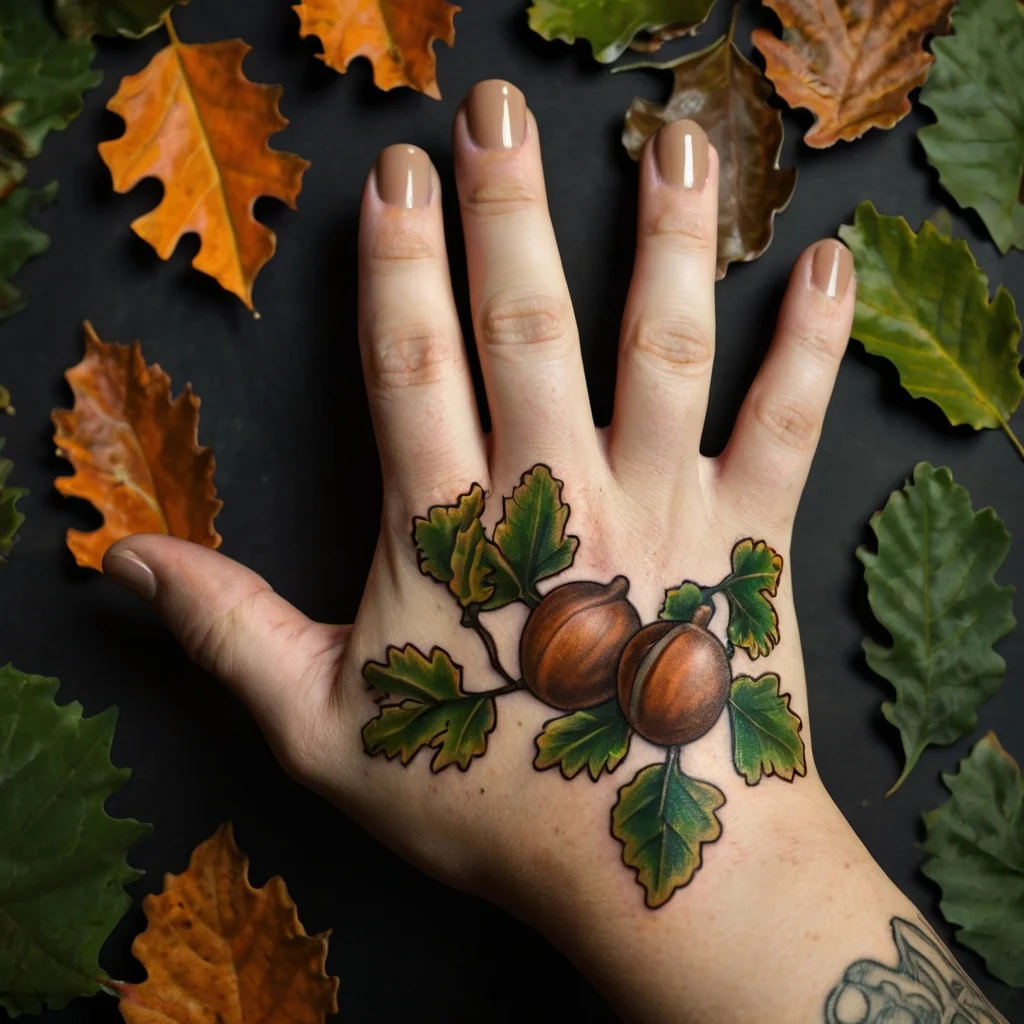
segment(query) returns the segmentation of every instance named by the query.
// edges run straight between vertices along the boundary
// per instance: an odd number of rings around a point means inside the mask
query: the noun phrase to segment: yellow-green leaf
[[[542,732],[536,739],[538,751],[534,764],[539,771],[558,766],[565,779],[572,779],[586,767],[593,781],[597,781],[603,771],[611,774],[628,754],[631,731],[629,723],[622,711],[617,697],[592,708],[578,711],[546,722]]]
[[[774,774],[787,781],[793,781],[794,775],[805,776],[805,747],[801,735],[802,721],[790,708],[790,694],[781,692],[779,676],[766,674],[755,679],[748,676],[736,677],[732,683],[728,705],[732,729],[734,762],[737,772],[744,776],[748,785],[756,785],[763,776]]]
[[[17,508],[17,501],[29,493],[26,489],[7,486],[6,481],[13,467],[11,460],[0,457],[0,565],[3,565],[17,538],[17,532],[26,517]],[[4,447],[5,439],[0,437],[0,451]]]

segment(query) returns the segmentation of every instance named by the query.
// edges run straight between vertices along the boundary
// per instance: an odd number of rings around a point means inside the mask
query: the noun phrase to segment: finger
[[[277,594],[261,577],[221,554],[180,539],[154,535],[138,535],[118,541],[104,554],[103,572],[151,603],[194,662],[224,680],[245,702],[282,755],[300,749],[309,732],[306,725],[319,715],[334,686],[349,627],[332,627],[313,622]]]
[[[627,488],[670,490],[691,484],[695,476],[711,378],[715,329],[714,287],[717,261],[718,159],[702,127],[686,119],[664,125],[646,145],[641,159],[636,262],[621,335],[615,409],[611,430],[609,456],[614,473]]]
[[[761,521],[791,525],[805,483],[841,359],[846,348],[852,324],[856,292],[851,252],[837,241],[826,240],[808,249],[799,259],[792,274],[772,346],[742,406],[734,432],[719,464],[718,494]]]
[[[506,82],[488,81],[475,85],[455,120],[456,173],[465,235],[474,326],[491,414],[495,460],[517,474],[531,457],[560,462],[568,455],[582,463],[598,455],[598,444],[590,407],[575,321],[547,206],[537,127],[520,91]]]
[[[459,493],[470,480],[482,480],[486,465],[484,442],[450,280],[444,236],[439,179],[426,154],[415,146],[397,145],[383,150],[364,191],[360,232],[359,329],[363,367],[385,480],[385,500],[402,506],[401,516],[431,504],[440,495]]]

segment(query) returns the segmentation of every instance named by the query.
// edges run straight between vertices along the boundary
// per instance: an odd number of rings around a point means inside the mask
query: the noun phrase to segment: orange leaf
[[[102,556],[113,542],[136,533],[160,533],[187,539],[208,548],[218,548],[222,540],[212,523],[222,506],[213,484],[214,458],[211,448],[197,446],[199,400],[188,385],[178,399],[171,401],[169,376],[157,365],[146,367],[138,341],[131,345],[103,344],[87,321],[85,325],[86,352],[84,360],[64,374],[76,398],[73,410],[53,410],[57,453],[71,462],[76,474],[54,481],[61,494],[88,500],[104,515],[104,526],[90,534],[68,529],[67,544],[79,565],[101,570]]]
[[[752,41],[765,57],[766,74],[784,100],[792,107],[805,107],[817,116],[803,140],[810,146],[824,149],[840,140],[853,141],[872,127],[891,128],[911,110],[909,92],[924,82],[934,58],[922,48],[927,35],[949,31],[949,14],[955,0],[821,0],[763,0],[780,18],[784,29],[782,41],[762,27],[752,32]]]
[[[148,980],[138,985],[115,984],[122,1015],[129,1024],[243,1024],[259,1020],[263,1024],[316,1024],[337,1011],[338,979],[324,974],[329,932],[310,937],[306,934],[283,880],[277,875],[259,890],[248,882],[248,861],[235,844],[230,824],[226,824],[193,851],[188,870],[179,876],[166,874],[163,893],[146,896],[143,906],[148,922],[147,930],[135,939],[132,952],[145,966]]]
[[[455,39],[454,15],[461,9],[442,0],[306,0],[294,7],[301,22],[300,33],[302,37],[319,36],[325,51],[317,56],[339,73],[344,73],[353,58],[363,56],[372,62],[375,86],[386,91],[398,86],[408,86],[440,100],[433,43],[438,39],[452,47]]]
[[[165,196],[156,208],[133,222],[132,228],[156,250],[161,259],[168,259],[185,233],[198,233],[202,244],[192,266],[211,276],[252,309],[252,287],[257,274],[275,252],[276,236],[253,217],[253,204],[262,195],[277,197],[294,209],[308,162],[295,155],[269,148],[268,138],[289,124],[277,108],[282,87],[255,85],[242,74],[242,63],[250,48],[240,40],[193,45],[180,43],[167,19],[172,44],[158,53],[141,73],[125,77],[107,107],[127,122],[123,137],[100,144],[99,151],[112,174],[115,191],[127,192],[148,176],[162,180]]]

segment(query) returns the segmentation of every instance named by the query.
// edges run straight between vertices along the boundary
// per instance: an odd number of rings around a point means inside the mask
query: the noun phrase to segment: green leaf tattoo
[[[660,41],[695,32],[707,19],[715,0],[537,0],[528,10],[530,28],[547,40],[561,39],[571,44],[578,38],[589,39],[596,60],[605,63],[614,62],[639,33],[653,33],[655,45],[642,48],[655,49]]]
[[[689,622],[697,608],[707,600],[701,588],[691,581],[685,581],[677,588],[666,591],[664,603],[658,618],[675,621]]]
[[[94,35],[112,36],[117,35],[139,38],[160,27],[162,17],[174,6],[188,0],[54,0],[55,15],[64,33],[74,39],[87,39]]]
[[[892,494],[884,509],[873,517],[870,524],[879,544],[877,554],[860,547],[856,554],[864,566],[870,605],[875,617],[893,637],[889,648],[867,638],[863,645],[869,667],[893,685],[897,701],[881,706],[885,718],[900,730],[906,764],[891,793],[901,785],[928,744],[950,745],[977,727],[977,707],[994,694],[1005,672],[1005,663],[992,646],[1016,625],[1012,610],[1013,587],[1000,587],[993,580],[1009,549],[1010,538],[1001,519],[990,508],[974,513],[968,492],[954,483],[950,470],[921,463],[915,468],[913,483]]]
[[[461,667],[455,665],[445,650],[435,647],[428,658],[413,645],[407,644],[404,648],[388,647],[386,664],[368,662],[363,669],[365,680],[386,699],[401,698],[398,703],[384,703],[380,714],[363,728],[364,747],[370,755],[384,754],[389,760],[397,755],[405,765],[423,747],[437,748],[430,767],[436,773],[455,763],[465,772],[473,759],[486,753],[488,736],[496,725],[496,709],[492,694],[468,694],[461,687]]]
[[[554,479],[548,466],[538,465],[524,475],[510,497],[504,498],[504,515],[494,530],[494,540],[518,580],[524,600],[533,606],[541,601],[535,586],[539,580],[560,572],[572,565],[579,542],[577,537],[565,535],[565,528],[571,508],[561,500],[562,482]]]
[[[0,319],[11,316],[25,307],[25,301],[20,290],[11,283],[10,278],[21,269],[28,260],[46,251],[50,243],[49,236],[32,225],[26,217],[29,213],[52,201],[58,189],[55,182],[43,189],[34,191],[26,188],[17,188],[0,202]]]
[[[840,227],[840,235],[854,253],[858,283],[856,310],[852,335],[871,353],[888,359],[897,367],[903,387],[914,397],[928,399],[940,407],[952,425],[967,424],[975,429],[1002,428],[1023,456],[1024,449],[1007,424],[1024,396],[1024,378],[1019,371],[1021,326],[1011,294],[1001,286],[990,302],[988,282],[964,240],[949,238],[927,221],[916,236],[903,217],[880,216],[869,201],[857,207],[854,225]]]
[[[1020,913],[1024,903],[1024,781],[1018,766],[991,731],[977,743],[969,756],[961,761],[958,773],[943,773],[943,780],[952,797],[945,805],[924,815],[928,835],[923,847],[928,856],[921,871],[941,887],[943,895],[940,907],[945,919],[958,926],[956,939],[983,957],[990,972],[1008,985],[1024,988],[1024,919]]]
[[[572,779],[586,766],[592,780],[597,781],[602,771],[612,774],[628,753],[631,733],[631,728],[616,698],[592,708],[581,710],[546,722],[543,730],[536,740],[538,751],[534,764],[539,771],[558,766],[565,779]]]
[[[461,496],[454,505],[430,507],[426,517],[416,517],[413,521],[413,539],[418,551],[420,571],[440,582],[449,583],[455,575],[451,565],[459,532],[468,529],[483,514],[485,503],[483,488],[475,483],[469,493]]]
[[[79,703],[56,705],[57,680],[21,673],[9,665],[0,670],[0,820],[4,825],[0,843],[0,1004],[11,1016],[62,1008],[73,998],[97,993],[103,973],[98,961],[101,946],[132,902],[122,888],[141,874],[127,865],[126,852],[150,831],[150,827],[135,820],[110,818],[103,808],[107,798],[123,786],[130,772],[112,767],[109,756],[117,709],[83,719]]]
[[[741,676],[734,679],[728,703],[734,744],[734,762],[737,772],[744,776],[748,785],[756,785],[764,775],[774,775],[791,782],[795,775],[804,776],[806,772],[804,743],[800,734],[802,727],[801,719],[789,707],[790,695],[781,692],[779,676],[769,673],[756,678]]]
[[[26,518],[17,508],[17,501],[29,493],[25,489],[6,486],[6,481],[13,465],[10,460],[0,457],[0,565],[4,564],[5,558],[10,552],[16,540],[17,531]],[[0,437],[0,450],[4,448],[5,439]]]
[[[770,654],[779,641],[778,615],[769,598],[775,596],[783,565],[783,558],[763,541],[755,541],[749,538],[739,542],[734,548],[732,556],[733,572],[718,588],[728,599],[730,615],[728,637],[733,644],[746,650],[751,659]]]
[[[1002,253],[1014,246],[1024,249],[1024,10],[1017,0],[973,0],[955,8],[953,35],[931,41],[936,58],[920,99],[936,113],[937,123],[921,129],[918,135],[930,162],[938,169],[940,181],[962,207],[975,207]]]
[[[721,825],[715,813],[725,802],[725,796],[713,785],[687,776],[679,768],[677,748],[669,748],[665,762],[643,768],[630,783],[622,788],[612,812],[612,833],[624,845],[623,860],[626,865],[636,870],[638,883],[646,890],[646,905],[653,909],[665,903],[677,889],[688,884],[702,863],[702,845],[717,840],[721,833]]]

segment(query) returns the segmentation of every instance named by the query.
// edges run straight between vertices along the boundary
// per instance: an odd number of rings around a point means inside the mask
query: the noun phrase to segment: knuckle
[[[387,327],[373,331],[367,370],[368,386],[375,391],[384,393],[434,383],[445,376],[455,359],[455,346],[447,333],[434,324],[420,322]]]
[[[632,348],[643,357],[677,374],[699,376],[709,371],[712,363],[714,347],[710,331],[696,318],[685,316],[674,316],[667,318],[640,320],[633,332]]]
[[[239,638],[243,631],[241,626],[253,603],[262,600],[272,589],[262,580],[224,611],[206,618],[198,618],[185,625],[181,639],[182,645],[190,658],[203,669],[218,676],[225,677],[232,675]]]
[[[462,203],[464,212],[471,216],[488,217],[500,217],[521,212],[535,205],[538,197],[536,191],[522,177],[514,176],[509,178],[493,180],[483,179],[477,182],[464,193]]]
[[[643,235],[654,240],[663,248],[692,255],[704,255],[710,252],[712,245],[712,234],[707,223],[707,219],[697,204],[672,202],[668,207],[646,221],[643,226]]]
[[[494,347],[542,345],[564,339],[568,332],[569,317],[566,303],[550,296],[542,295],[527,295],[493,302],[485,309],[481,320],[480,339],[484,345]]]
[[[816,357],[831,361],[838,361],[844,353],[848,339],[839,337],[825,325],[814,323],[803,323],[797,327],[794,336],[794,340],[799,347]]]
[[[820,429],[820,419],[816,411],[804,402],[793,398],[769,394],[761,397],[756,404],[757,419],[770,436],[783,448],[800,453],[806,453],[815,447]]]
[[[392,268],[400,269],[412,261],[433,261],[437,255],[436,242],[429,232],[407,225],[387,225],[375,236],[371,251],[375,269],[385,273]]]

